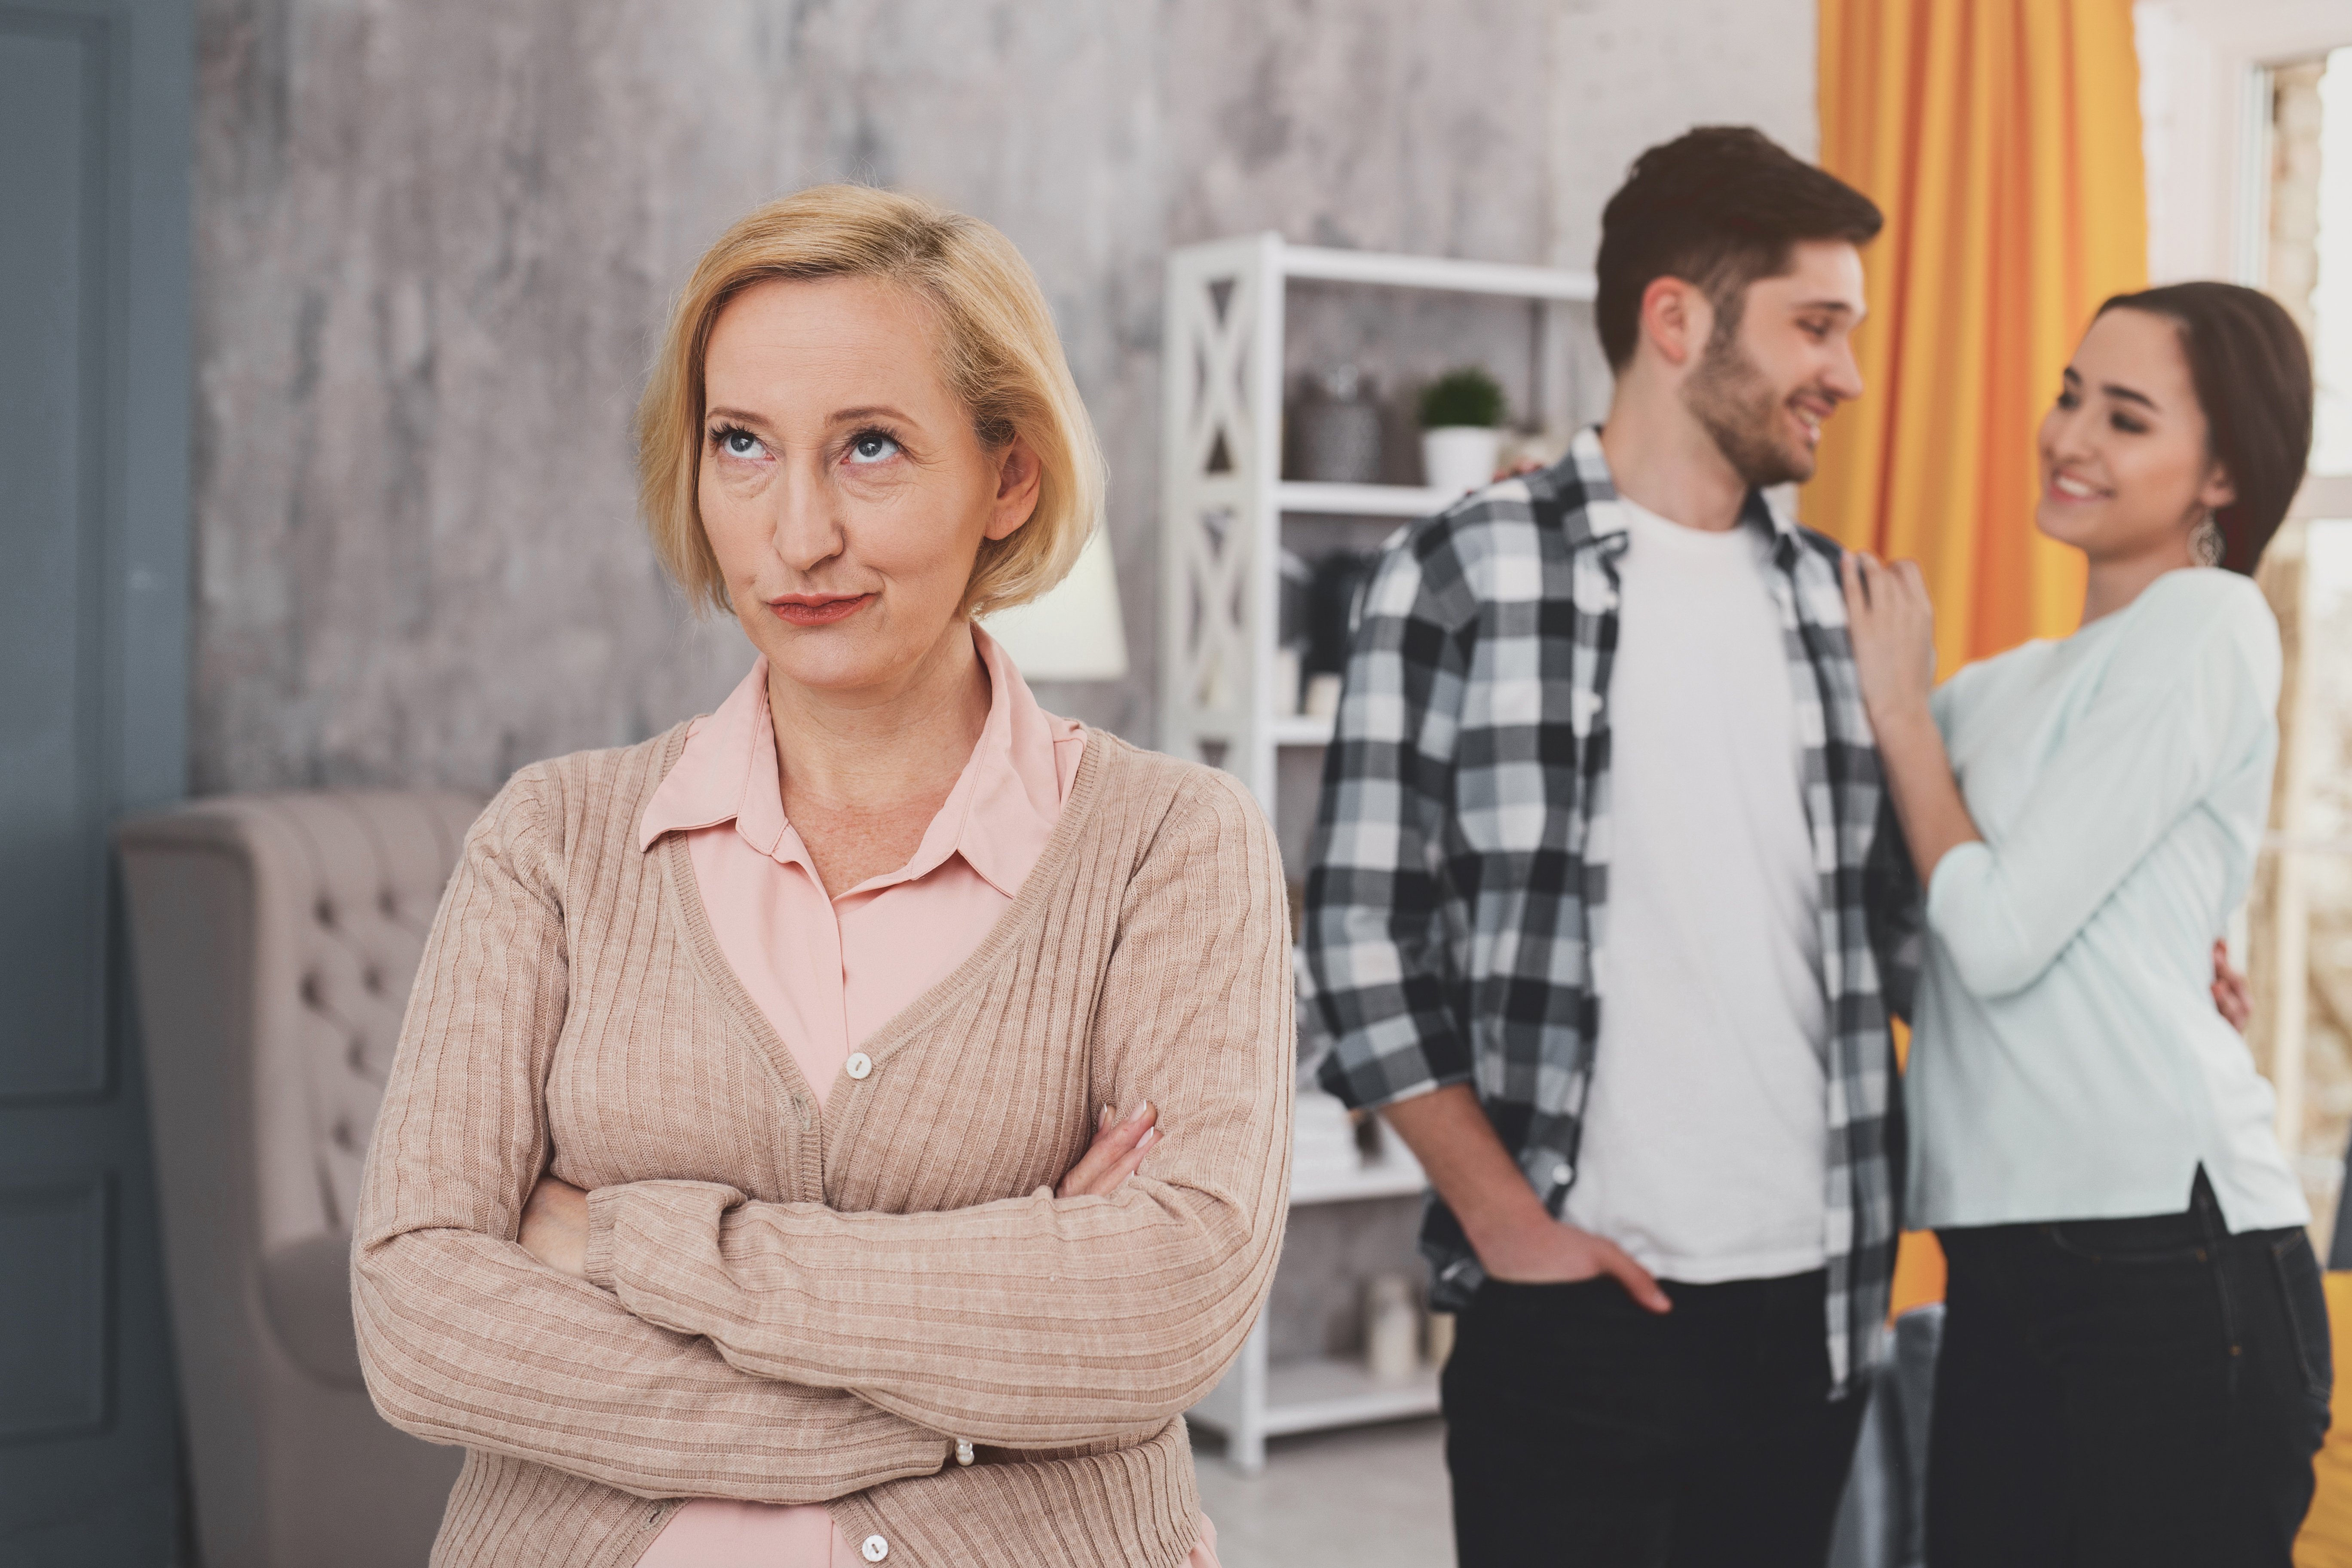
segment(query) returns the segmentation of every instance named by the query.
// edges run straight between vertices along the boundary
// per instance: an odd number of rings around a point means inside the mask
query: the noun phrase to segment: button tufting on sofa
[[[371,1565],[425,1562],[463,1452],[418,1442],[377,1417],[362,1380],[349,1300],[350,1227],[364,1157],[431,920],[480,801],[446,792],[321,793],[210,799],[127,825],[119,835],[129,900],[175,1340],[203,1558],[219,1563]]]

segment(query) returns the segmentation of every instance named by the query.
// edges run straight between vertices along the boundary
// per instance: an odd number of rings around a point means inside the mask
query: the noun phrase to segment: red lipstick
[[[876,595],[869,594],[852,595],[789,595],[768,600],[771,610],[781,619],[791,625],[804,626],[828,626],[845,620],[870,604]]]

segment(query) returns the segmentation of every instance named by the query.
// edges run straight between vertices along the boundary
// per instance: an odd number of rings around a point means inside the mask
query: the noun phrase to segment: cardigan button
[[[845,1070],[853,1080],[862,1080],[867,1078],[873,1070],[872,1059],[863,1052],[851,1054],[845,1065]],[[880,1537],[874,1537],[875,1542]]]
[[[867,1536],[862,1545],[861,1553],[868,1563],[880,1563],[887,1556],[889,1549],[888,1544],[885,1538],[878,1533]]]

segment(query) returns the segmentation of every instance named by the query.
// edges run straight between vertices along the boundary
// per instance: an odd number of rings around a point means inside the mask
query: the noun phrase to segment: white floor
[[[1218,1530],[1222,1568],[1454,1568],[1449,1489],[1443,1459],[1443,1424],[1434,1418],[1272,1440],[1264,1473],[1244,1478],[1223,1464],[1213,1435],[1193,1429],[1203,1508]]]

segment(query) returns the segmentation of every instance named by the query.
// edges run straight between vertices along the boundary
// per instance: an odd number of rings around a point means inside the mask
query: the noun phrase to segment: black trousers
[[[1591,1565],[1594,1568],[1822,1568],[1862,1415],[1860,1397],[1832,1402],[1825,1334],[1825,1274],[1699,1286],[1664,1283],[1675,1310],[1655,1316],[1638,1307],[1612,1279],[1527,1287],[1487,1281],[1462,1319],[1443,1381],[1457,1550],[1461,1567]]]
[[[1949,1265],[1948,1310],[1932,1417],[1928,1484],[1928,1561],[1936,1568],[2001,1568],[2286,1564],[2314,1489],[2312,1461],[2326,1429],[2333,1366],[2318,1265],[2302,1229],[2228,1234],[2201,1173],[2187,1212],[2143,1218],[1962,1228],[1939,1233]]]

